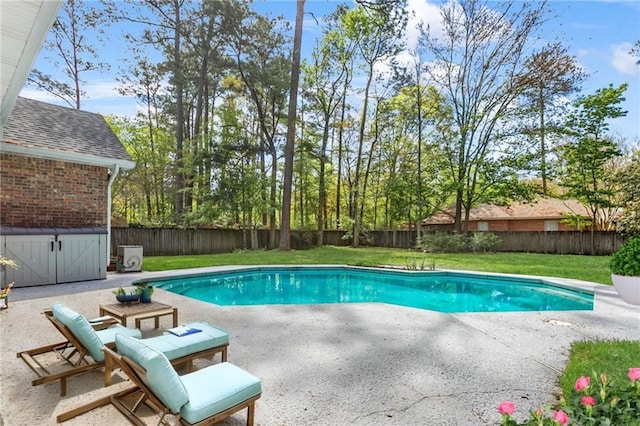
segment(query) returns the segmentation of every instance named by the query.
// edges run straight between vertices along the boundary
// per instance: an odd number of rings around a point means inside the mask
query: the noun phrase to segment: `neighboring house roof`
[[[124,169],[131,169],[136,165],[101,115],[42,102],[30,99],[19,97],[4,126],[2,140],[2,151],[28,156],[110,167],[116,165]]]
[[[543,220],[556,219],[563,219],[565,214],[573,214],[585,217],[590,217],[589,213],[585,207],[577,200],[563,200],[552,198],[541,198],[529,203],[514,203],[508,206],[501,206],[489,204],[481,204],[471,209],[469,220],[474,221],[517,220],[545,219]],[[446,212],[439,213],[429,218],[422,223],[426,225],[445,224],[450,224],[454,222],[453,216],[454,210],[449,208]]]

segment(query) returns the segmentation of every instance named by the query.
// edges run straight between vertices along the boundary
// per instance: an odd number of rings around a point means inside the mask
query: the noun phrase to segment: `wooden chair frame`
[[[89,352],[68,328],[54,317],[52,310],[48,309],[43,312],[45,316],[67,340],[63,342],[48,345],[24,351],[18,352],[17,357],[22,359],[32,371],[36,372],[37,378],[32,381],[32,386],[60,381],[60,395],[65,397],[67,390],[67,378],[104,367],[104,386],[109,386],[114,368],[113,358],[105,352],[105,361],[94,361]],[[210,360],[220,351],[223,363],[227,360],[228,344],[221,345],[171,360],[173,366],[185,365],[188,371],[192,371],[194,359],[203,358]],[[51,353],[55,353],[70,365],[69,369],[56,373],[51,373],[36,357]],[[115,320],[106,320],[92,326],[97,330],[104,329],[118,322]],[[105,346],[113,350],[116,343],[110,343]]]
[[[148,424],[135,413],[144,404],[161,416],[158,424],[169,424],[166,418],[172,412],[156,396],[153,392],[145,383],[143,378],[146,374],[145,369],[127,357],[120,355],[110,348],[104,347],[105,358],[109,358],[120,367],[134,385],[124,390],[77,407],[56,417],[57,422],[62,422],[110,403],[128,419],[133,425],[144,426]],[[174,415],[175,423],[179,425],[200,426],[212,425],[246,408],[247,412],[247,426],[254,426],[255,404],[262,394],[258,394],[224,411],[215,414],[196,424],[191,424],[182,418],[180,414]],[[125,402],[124,398],[131,398],[135,393],[139,395],[132,406]]]
[[[97,362],[91,357],[88,351],[66,326],[54,318],[52,310],[48,309],[43,312],[45,316],[54,326],[67,340],[62,342],[48,345],[24,351],[18,352],[17,357],[22,359],[32,371],[36,372],[37,378],[32,381],[33,386],[54,382],[59,380],[61,386],[60,395],[65,397],[67,389],[67,378],[89,371],[95,370],[104,366],[104,362]],[[68,369],[54,374],[49,371],[40,361],[37,357],[52,352],[56,354],[67,362],[71,366]],[[118,322],[114,320],[107,320],[92,326],[97,330],[106,328]],[[115,343],[109,345],[115,348]]]

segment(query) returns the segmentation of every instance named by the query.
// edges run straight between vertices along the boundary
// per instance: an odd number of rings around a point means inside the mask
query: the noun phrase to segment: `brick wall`
[[[95,166],[90,166],[51,160],[32,158],[2,153],[0,157],[0,225],[5,226],[28,227],[83,227],[106,226],[107,206],[107,169]]]

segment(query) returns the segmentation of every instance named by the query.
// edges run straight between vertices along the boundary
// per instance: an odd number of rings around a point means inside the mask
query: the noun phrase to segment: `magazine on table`
[[[180,337],[196,333],[203,331],[202,330],[191,327],[183,326],[180,326],[172,328],[166,330],[170,333]]]

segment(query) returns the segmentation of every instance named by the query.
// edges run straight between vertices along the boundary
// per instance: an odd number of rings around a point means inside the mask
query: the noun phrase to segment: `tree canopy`
[[[615,227],[618,207],[637,215],[637,194],[626,185],[637,173],[637,154],[625,154],[624,143],[609,134],[608,123],[625,113],[620,106],[626,86],[604,88],[589,96],[579,92],[584,74],[563,43],[555,40],[540,48],[541,26],[551,18],[545,2],[463,0],[440,5],[442,28],[410,27],[406,0],[360,0],[351,5],[337,4],[333,13],[320,18],[321,32],[297,69],[301,41],[284,17],[260,15],[249,0],[129,0],[126,14],[116,1],[103,0],[98,4],[68,0],[45,49],[68,63],[70,82],[52,80],[34,70],[42,88],[55,91],[76,107],[80,107],[82,70],[100,66],[99,50],[82,36],[88,25],[126,23],[131,54],[120,70],[121,93],[135,96],[140,106],[136,117],[110,117],[110,124],[138,165],[115,184],[113,213],[131,223],[153,226],[263,227],[270,229],[269,248],[288,248],[287,241],[277,241],[276,229],[316,229],[320,245],[324,229],[346,229],[355,247],[365,242],[369,229],[411,229],[436,212],[454,206],[456,231],[465,232],[470,208],[482,202],[506,203],[546,194],[577,198],[590,208],[596,226],[606,229]],[[421,33],[416,46],[406,46],[406,30]],[[54,41],[71,32],[71,47],[63,49]],[[258,242],[246,240],[247,247],[255,247]],[[606,179],[615,173],[626,178]],[[76,52],[76,62],[65,61]]]

